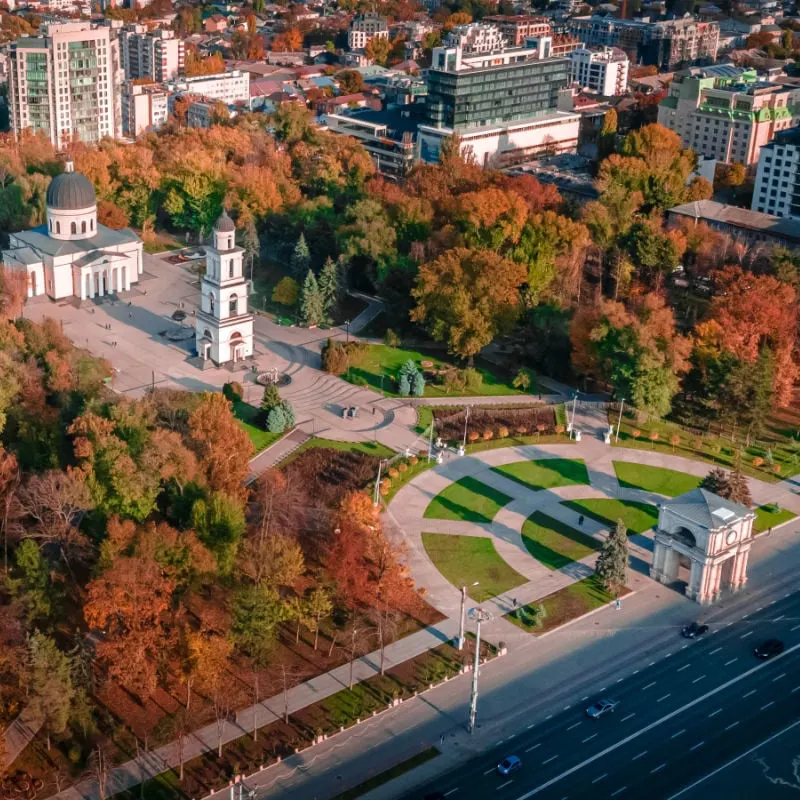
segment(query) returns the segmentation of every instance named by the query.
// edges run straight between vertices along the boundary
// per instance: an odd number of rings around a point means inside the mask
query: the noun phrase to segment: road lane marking
[[[686,729],[683,729],[673,734],[673,735],[669,738],[674,739],[686,733]]]
[[[484,777],[485,776],[495,771],[497,767],[493,767],[483,773]]]
[[[529,730],[535,727],[535,723],[533,723],[527,726],[527,730]]]
[[[786,673],[783,673],[778,676],[774,678],[773,678],[771,682],[775,682],[785,677],[786,677]]]
[[[749,631],[744,634],[740,636],[740,639],[744,639],[753,634],[753,631]]]
[[[739,725],[739,721],[735,721],[729,725],[725,728],[724,727],[724,731],[727,731],[732,729],[738,725]]]
[[[558,758],[558,755],[555,755],[542,762],[543,766],[553,761]]]
[[[785,618],[785,615],[781,615],[773,619],[773,622],[776,622],[781,620]]]
[[[696,683],[705,678],[707,676],[704,674],[692,680],[692,684]]]
[[[690,751],[693,751],[703,746],[704,745],[704,741],[702,741],[697,743],[690,748]]]
[[[563,708],[564,711],[571,709],[571,705],[568,705]]]
[[[541,742],[536,744],[526,749],[524,752],[530,752],[536,749],[541,746]]]
[[[581,702],[583,702],[589,699],[589,696],[583,696],[585,697],[581,698]]]
[[[709,717],[710,718],[711,718],[722,712],[722,710],[724,709],[720,708],[708,715]]]
[[[800,720],[798,720],[759,743],[712,771],[685,787],[675,794],[671,796],[668,800],[674,800],[719,773],[726,769],[733,764],[748,756],[762,747],[768,744],[790,730],[800,725]]]
[[[760,710],[762,711],[768,708],[773,705],[774,705],[775,701],[770,701],[761,707]]]
[[[721,646],[720,646],[711,651],[710,651],[709,655],[716,653],[723,649]]]
[[[688,669],[691,665],[692,664],[688,663],[678,669],[677,672],[683,671],[684,669]]]
[[[644,750],[646,751],[643,751],[631,759],[634,761],[646,755],[648,751]]]
[[[496,742],[496,746],[498,746],[502,744],[505,740],[503,739],[501,739]]]
[[[567,728],[565,729],[568,731],[573,729],[583,723],[579,722],[577,722]]]
[[[612,793],[611,793],[610,797],[614,797],[625,791],[627,787],[623,786],[617,790]]]
[[[682,644],[681,650],[685,649],[689,646],[688,644],[684,644],[683,646]]]
[[[743,614],[741,618],[744,619],[748,617],[750,615],[748,614]]]
[[[549,715],[545,717],[545,720],[549,720],[550,719],[554,716],[553,714],[549,714]]]
[[[621,722],[623,722],[635,716],[635,712],[627,715],[626,717],[622,718]]]
[[[634,675],[638,674],[640,671],[641,670],[637,669],[632,672],[633,676]]]
[[[791,633],[792,632],[796,630],[800,629],[800,625],[797,625],[790,629]]]
[[[757,690],[753,689],[743,695],[743,699],[747,698],[747,697],[751,696],[757,692]]]
[[[650,667],[654,665],[655,665],[656,662],[655,661],[651,661],[648,665]]]
[[[603,774],[595,778],[590,782],[593,784],[595,784],[607,777],[609,775],[606,773]]]
[[[641,690],[645,690],[651,687],[656,685],[656,681],[654,681],[641,688],[643,689]]]
[[[625,678],[620,678],[616,680],[616,683],[622,682],[624,679]]]
[[[724,666],[728,666],[732,664],[738,660],[738,657],[725,662]]]
[[[498,791],[513,783],[513,780],[509,780],[497,787],[497,791]]]
[[[671,696],[671,693],[668,693],[657,700],[659,703],[668,698]]]
[[[794,692],[800,691],[800,685],[798,685],[791,690],[791,693],[796,693]]]
[[[666,767],[666,763],[662,763],[662,764],[652,770],[651,769],[651,774],[658,772]]]
[[[599,734],[595,733],[586,738],[587,739],[582,740],[582,743],[586,743],[597,737],[598,735]]]
[[[447,797],[452,794],[458,791],[458,787],[456,787],[444,793],[444,797]]]
[[[540,785],[519,796],[515,800],[527,800],[590,764],[605,757],[610,753],[626,745],[657,727],[702,703],[746,679],[761,669],[768,668],[769,664],[783,658],[800,649],[800,642],[769,661],[762,662],[723,683],[716,686],[704,694],[673,710],[637,731],[609,746]],[[790,727],[800,724],[800,720]]]
[[[508,737],[509,742],[511,739],[515,738],[516,734],[512,734],[508,736]]]

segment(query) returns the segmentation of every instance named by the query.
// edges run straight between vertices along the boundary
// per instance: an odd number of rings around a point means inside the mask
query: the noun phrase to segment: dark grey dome
[[[228,214],[226,209],[224,210],[213,226],[215,231],[223,233],[235,231],[235,224]]]
[[[66,163],[64,172],[53,179],[48,187],[46,195],[46,204],[48,208],[64,210],[79,210],[96,205],[96,193],[91,183],[83,174],[75,172],[71,161]]]

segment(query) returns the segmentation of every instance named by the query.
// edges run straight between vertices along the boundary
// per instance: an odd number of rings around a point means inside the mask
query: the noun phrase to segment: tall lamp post
[[[349,343],[349,329],[351,322],[349,319],[344,322],[344,324],[346,331],[346,343]]]
[[[465,630],[466,608],[467,586],[462,584],[461,591],[461,603],[460,618],[459,635],[457,641],[457,649],[462,651],[465,640]],[[472,587],[475,587],[479,585],[479,581],[472,583]]]
[[[383,463],[389,461],[386,459],[380,459],[379,461],[378,468],[375,485],[374,494],[374,498],[373,502],[375,507],[378,507],[380,503],[379,494],[381,474]]]
[[[464,432],[460,455],[463,455],[465,452],[468,430],[468,424],[470,413],[470,407],[469,404],[466,408],[465,419]]]
[[[621,397],[619,414],[618,423],[615,435],[615,442],[618,442],[619,436],[619,432],[621,424],[621,420],[623,411],[624,402],[626,401]]]
[[[478,607],[470,610],[469,615],[476,623],[476,633],[475,656],[473,671],[471,693],[469,723],[468,730],[471,735],[474,731],[476,724],[478,692],[478,685],[480,662],[480,643],[481,623],[490,621],[492,617],[490,613]]]

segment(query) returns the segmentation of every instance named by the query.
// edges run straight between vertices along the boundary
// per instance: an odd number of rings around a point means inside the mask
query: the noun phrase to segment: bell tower
[[[241,361],[253,355],[253,317],[248,308],[248,286],[243,273],[243,249],[235,244],[235,224],[224,210],[214,225],[212,233],[212,245],[206,248],[206,272],[201,284],[201,304],[196,316],[196,346],[198,356],[205,361],[210,361],[218,366]]]

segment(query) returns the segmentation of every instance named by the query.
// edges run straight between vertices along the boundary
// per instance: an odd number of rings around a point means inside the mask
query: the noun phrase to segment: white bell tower
[[[224,210],[213,228],[213,245],[206,248],[206,272],[201,284],[201,305],[196,317],[196,345],[198,356],[219,366],[244,360],[253,355],[253,316],[248,309],[248,286],[243,273],[243,248],[235,246],[235,224]]]

